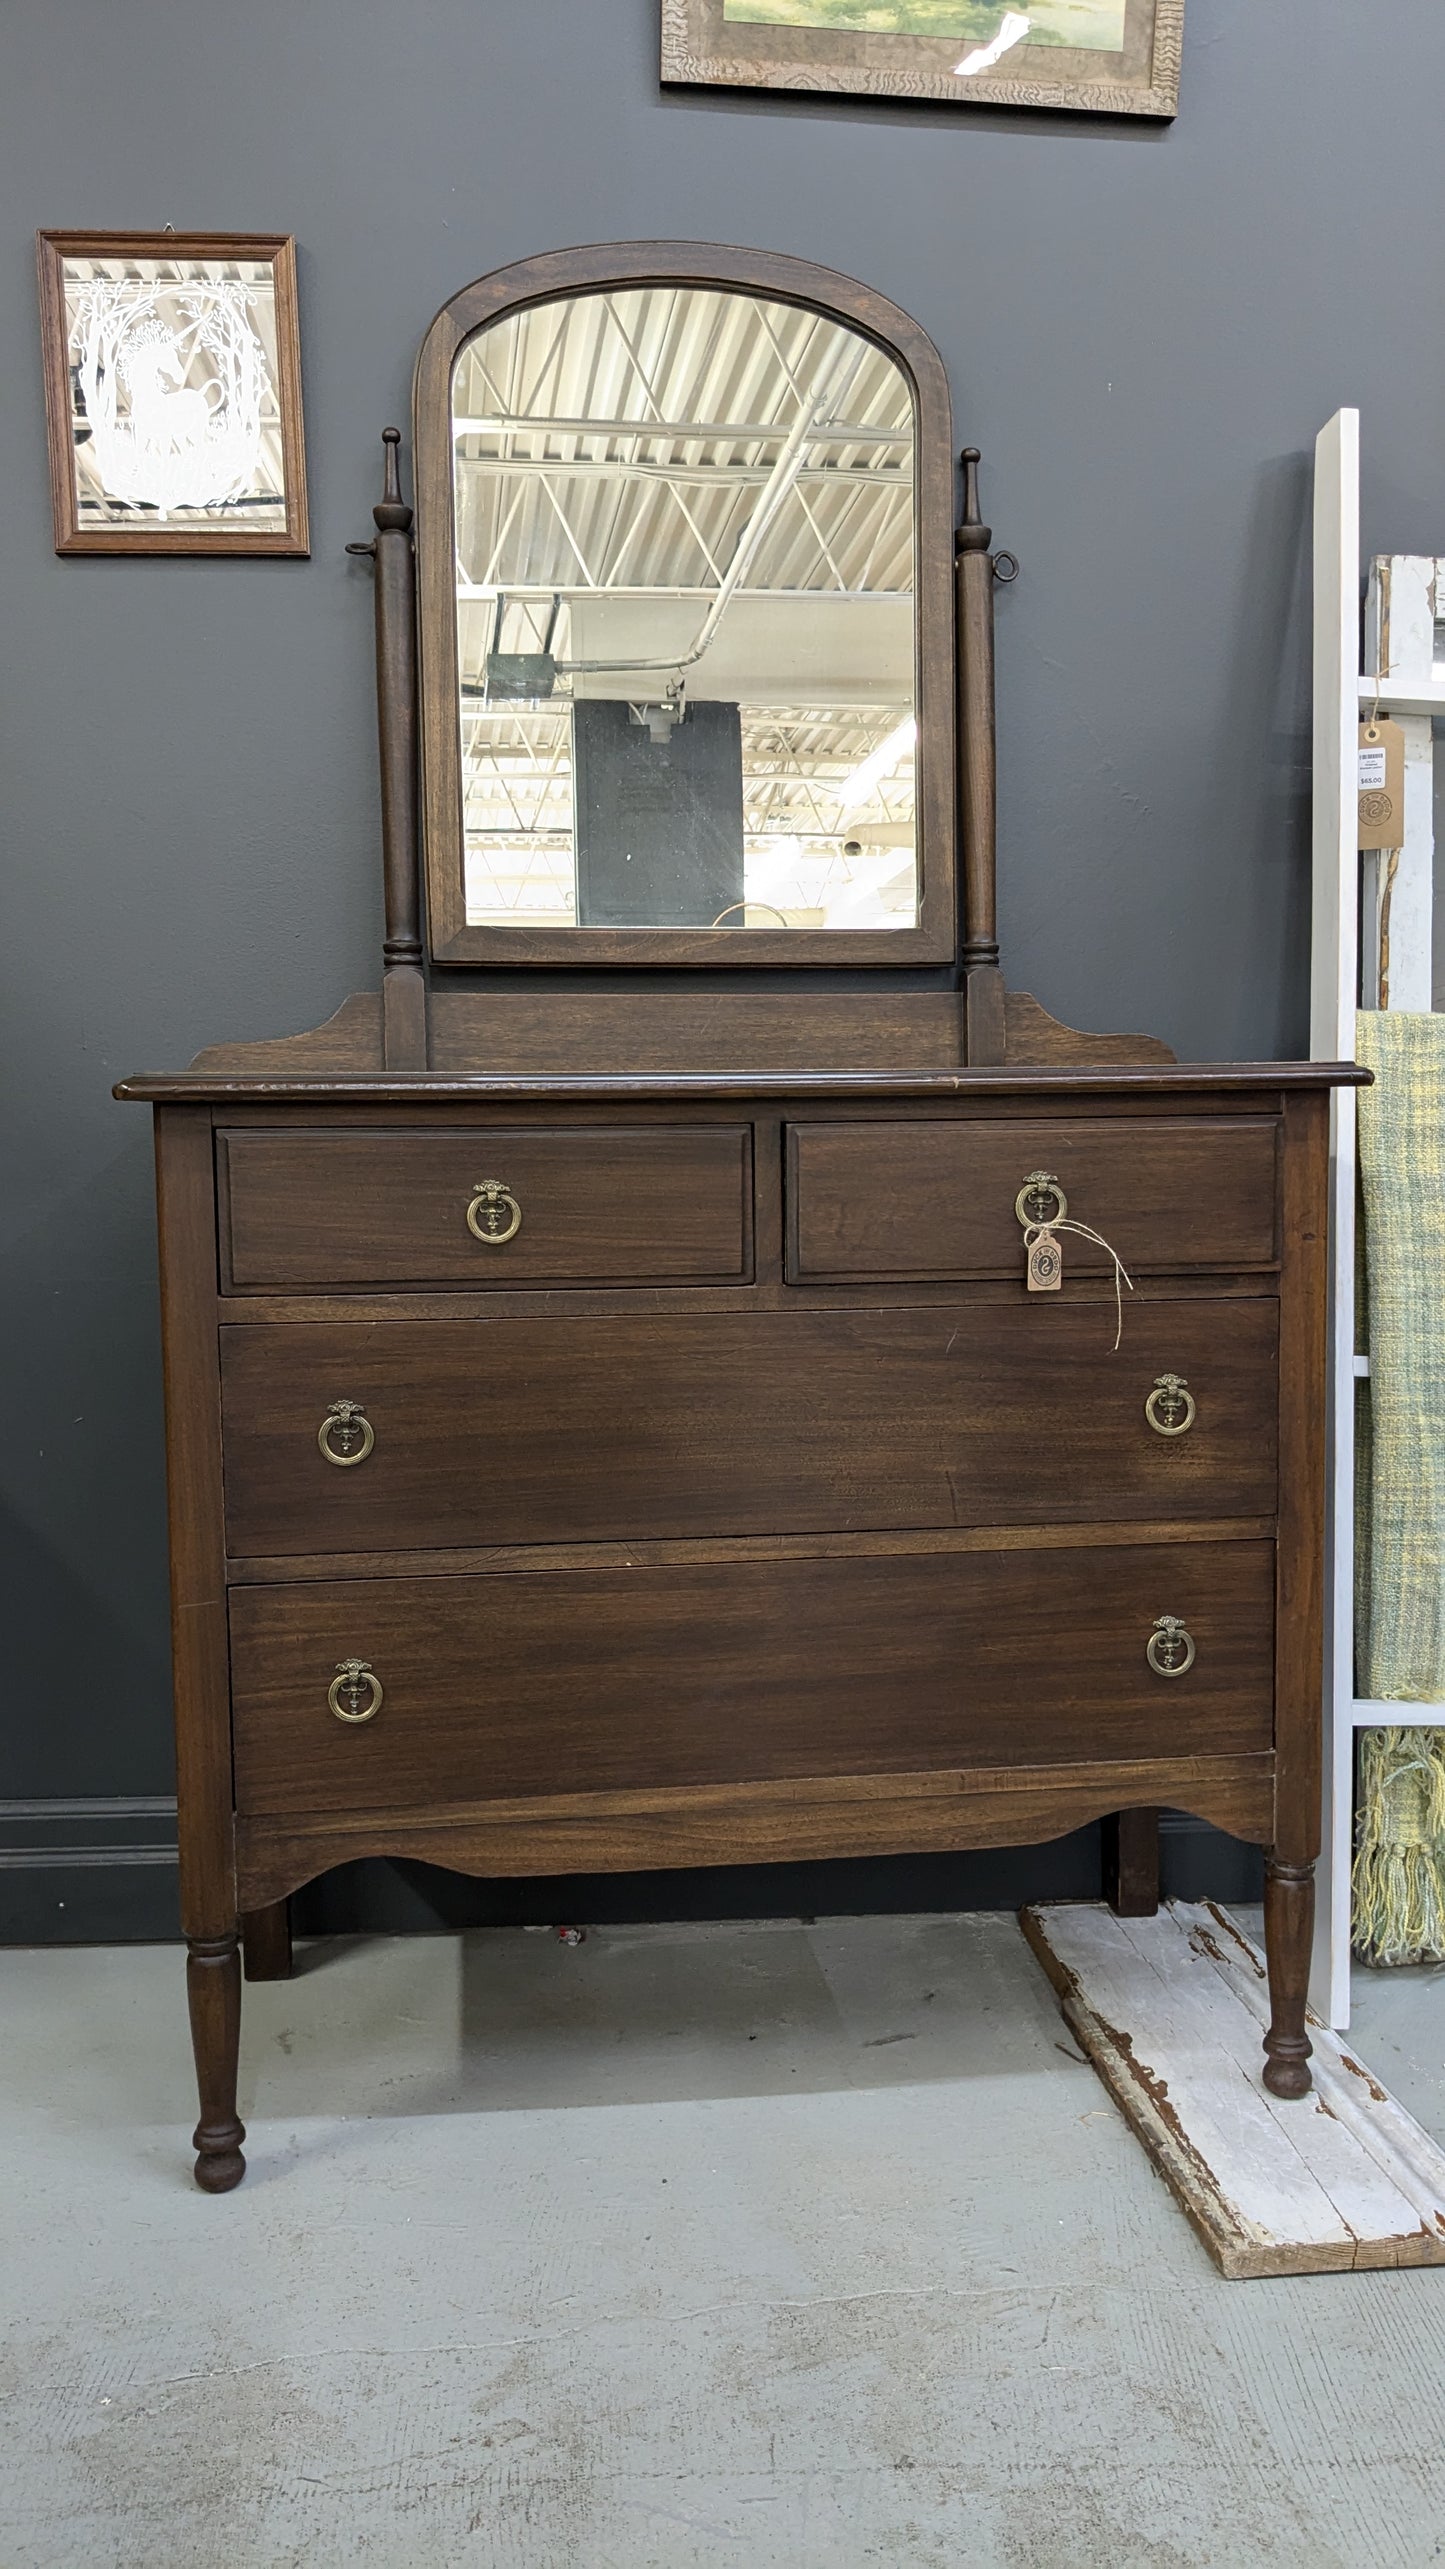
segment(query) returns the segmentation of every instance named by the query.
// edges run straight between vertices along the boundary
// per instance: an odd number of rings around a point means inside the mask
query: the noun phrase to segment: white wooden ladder
[[[1361,672],[1359,593],[1359,412],[1344,408],[1317,438],[1314,513],[1314,766],[1311,1050],[1316,1059],[1353,1058],[1357,1006],[1429,1012],[1432,1004],[1433,810],[1432,716],[1445,713],[1445,557],[1379,556],[1370,567]],[[1325,1689],[1325,1832],[1311,2000],[1332,2027],[1346,2027],[1350,2010],[1350,1883],[1356,1731],[1380,1724],[1445,1725],[1445,1704],[1375,1703],[1354,1694],[1355,1384],[1370,1371],[1368,1357],[1356,1352],[1356,1097],[1338,1090],[1333,1100],[1331,1160],[1330,1463]],[[1357,848],[1358,723],[1376,709],[1398,721],[1405,736],[1405,840],[1397,856],[1361,854]]]

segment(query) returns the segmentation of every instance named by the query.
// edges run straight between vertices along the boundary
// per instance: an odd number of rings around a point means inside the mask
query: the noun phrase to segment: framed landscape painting
[[[662,78],[667,83],[734,86],[1168,118],[1176,113],[1185,0],[662,0]]]

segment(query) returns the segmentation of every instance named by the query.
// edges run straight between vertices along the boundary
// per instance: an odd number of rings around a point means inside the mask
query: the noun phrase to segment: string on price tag
[[[1027,1257],[1027,1287],[1030,1292],[1061,1291],[1063,1275],[1063,1253],[1056,1234],[1062,1231],[1076,1234],[1104,1250],[1113,1263],[1116,1294],[1117,1325],[1114,1352],[1120,1347],[1122,1336],[1122,1288],[1135,1289],[1116,1251],[1104,1237],[1089,1226],[1066,1216],[1056,1216],[1052,1220],[1028,1225],[1023,1238]]]

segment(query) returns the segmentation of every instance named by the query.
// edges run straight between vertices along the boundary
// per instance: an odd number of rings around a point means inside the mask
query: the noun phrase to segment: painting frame
[[[820,22],[827,0],[792,0],[798,16],[790,23],[781,14],[790,0],[661,0],[661,76],[664,85],[733,87],[996,108],[1171,119],[1177,114],[1185,0],[1124,0],[1124,44],[1117,52],[1060,45],[1036,46],[1027,72],[1011,67],[1009,53],[962,81],[957,59],[960,38],[825,26]],[[780,14],[745,20],[733,13],[747,4]]]
[[[109,554],[273,556],[304,558],[310,553],[294,236],[290,235],[44,230],[35,235],[55,551],[62,556]],[[274,398],[273,436],[279,450],[280,490],[257,495],[259,504],[281,523],[227,523],[191,504],[180,522],[162,523],[164,514],[137,503],[134,516],[95,522],[80,489],[77,392],[73,364],[68,267],[93,262],[146,262],[161,268],[269,267],[275,349],[257,347],[273,378],[265,388]],[[130,503],[106,493],[103,503],[124,510]],[[179,278],[176,287],[213,281]]]

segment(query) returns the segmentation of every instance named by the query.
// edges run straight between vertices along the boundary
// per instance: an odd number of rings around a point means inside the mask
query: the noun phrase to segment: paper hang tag
[[[1405,739],[1400,726],[1387,716],[1360,723],[1358,738],[1358,848],[1364,851],[1399,848],[1404,842],[1404,795]]]
[[[1060,1291],[1062,1284],[1062,1253],[1060,1244],[1052,1231],[1045,1226],[1029,1246],[1027,1261],[1027,1289],[1031,1292]]]

